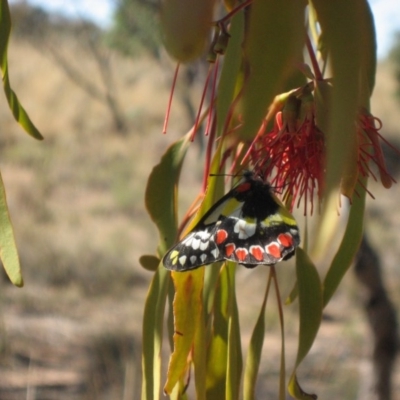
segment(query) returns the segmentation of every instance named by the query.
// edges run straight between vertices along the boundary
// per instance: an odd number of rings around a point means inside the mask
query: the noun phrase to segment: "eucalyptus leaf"
[[[19,101],[17,96],[11,87],[8,71],[7,49],[11,28],[11,19],[10,12],[7,0],[1,0],[0,3],[0,66],[2,74],[3,87],[9,106],[16,121],[24,128],[27,133],[36,139],[41,140],[44,138],[31,120],[23,107]]]

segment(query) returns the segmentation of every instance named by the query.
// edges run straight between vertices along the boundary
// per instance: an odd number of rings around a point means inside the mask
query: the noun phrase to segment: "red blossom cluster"
[[[393,148],[393,146],[382,137],[379,132],[382,126],[382,122],[371,114],[365,109],[361,109],[357,123],[358,143],[358,170],[360,175],[367,177],[371,176],[373,179],[377,180],[375,175],[371,168],[373,164],[378,168],[380,179],[384,188],[390,188],[395,181],[391,176],[387,170],[383,153],[380,140],[384,141],[388,145]]]
[[[304,200],[304,214],[314,212],[314,199],[322,200],[324,185],[326,148],[324,134],[316,125],[314,107],[308,107],[308,111],[299,119],[297,113],[282,111],[277,112],[272,130],[259,134],[252,146],[251,153],[252,162],[255,166],[255,172],[264,177],[273,187],[282,191],[282,199],[291,211],[295,206],[299,207],[301,200]],[[357,164],[355,179],[357,181],[359,177],[371,177],[376,180],[376,176],[371,168],[374,163],[378,168],[381,181],[384,187],[389,188],[394,180],[387,171],[381,146],[380,140],[384,140],[378,131],[382,125],[379,119],[375,118],[366,109],[361,109],[355,126],[357,133],[357,146],[356,150]]]
[[[275,117],[275,123],[273,129],[269,132],[260,136],[254,145],[252,153],[252,158],[258,173],[263,175],[265,179],[270,181],[271,185],[276,188],[282,188],[282,199],[290,209],[299,204],[303,197],[305,206],[305,214],[309,203],[311,215],[313,211],[313,201],[315,193],[319,198],[322,193],[325,157],[325,150],[324,135],[316,125],[313,112],[307,113],[302,122],[285,119],[282,112],[278,112]]]

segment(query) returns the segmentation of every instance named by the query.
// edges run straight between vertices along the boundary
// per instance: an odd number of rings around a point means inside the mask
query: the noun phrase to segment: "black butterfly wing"
[[[236,212],[241,209],[242,203],[235,200],[234,196],[236,188],[234,188],[217,201],[204,215],[189,234],[188,234],[165,254],[163,261],[164,266],[169,270],[184,271],[194,269],[204,265],[223,260],[224,258],[214,240],[215,231],[217,230],[220,223],[224,220],[226,215]]]
[[[201,266],[226,259],[242,264],[248,268],[252,268],[260,264],[271,265],[291,257],[294,253],[295,247],[299,245],[300,239],[296,222],[292,215],[283,207],[275,197],[271,195],[269,185],[254,179],[252,175],[246,175],[243,181],[236,186],[218,201],[209,209],[190,233],[168,251],[164,257],[163,262],[165,267],[170,270],[183,271],[194,269]]]
[[[192,270],[204,265],[223,260],[220,253],[219,249],[214,240],[214,235],[216,228],[216,223],[207,226],[199,225],[166,253],[163,259],[164,266],[169,270],[180,271]]]
[[[242,264],[248,268],[252,268],[260,264],[269,265],[273,265],[280,261],[290,258],[294,253],[295,248],[300,242],[297,226],[287,224],[282,221],[274,223],[267,221],[260,221],[256,219],[247,219],[241,218],[229,217],[220,222],[214,234],[214,240],[219,249],[219,253],[222,258]]]

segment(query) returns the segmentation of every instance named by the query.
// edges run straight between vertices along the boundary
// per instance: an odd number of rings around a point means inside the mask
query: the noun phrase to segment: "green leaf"
[[[251,337],[246,361],[244,374],[243,397],[244,400],[255,400],[255,387],[258,374],[265,333],[265,310],[271,282],[271,276],[270,274],[267,284],[262,306]]]
[[[172,275],[175,287],[175,294],[173,306],[174,312],[174,333],[173,337],[174,345],[174,351],[171,357],[168,368],[167,381],[164,387],[164,392],[167,394],[171,393],[174,387],[182,376],[186,373],[189,366],[188,361],[188,355],[192,348],[196,331],[200,324],[204,323],[203,318],[203,306],[202,295],[204,272],[204,267],[187,273],[173,272]]]
[[[289,391],[291,395],[292,396],[296,399],[301,400],[315,400],[318,398],[317,395],[307,393],[301,388],[296,375],[294,374],[291,378],[289,385]]]
[[[322,317],[322,287],[318,273],[313,263],[303,249],[297,247],[296,267],[297,283],[298,287],[299,309],[300,322],[298,350],[294,369],[288,386],[289,392],[293,397],[298,398],[298,386],[296,375],[296,370],[309,351],[314,341],[320,325]]]
[[[44,138],[32,122],[25,110],[20,103],[15,93],[11,88],[8,72],[7,50],[11,27],[11,20],[9,8],[7,0],[1,0],[0,3],[0,66],[2,73],[3,87],[9,106],[16,121],[24,128],[27,133],[36,139],[41,140]]]
[[[248,33],[246,40],[246,51],[249,75],[244,94],[244,109],[243,114],[244,126],[239,133],[243,139],[250,139],[254,137],[274,98],[281,90],[287,77],[293,73],[295,61],[302,52],[305,34],[303,23],[303,18],[299,18],[304,12],[305,3],[301,1],[281,0],[257,0],[252,3]]]
[[[163,267],[157,269],[150,286],[145,305],[142,330],[142,400],[158,400],[160,396],[161,380],[161,354],[163,333],[164,313],[170,277],[170,272]]]
[[[148,212],[158,228],[160,236],[160,242],[158,248],[159,255],[163,255],[167,249],[172,245],[175,239],[177,230],[177,187],[181,169],[188,145],[188,137],[185,137],[169,147],[158,165],[154,167],[150,175],[146,189],[145,202]],[[161,356],[164,316],[165,307],[170,279],[170,272],[161,266],[157,270],[153,278],[145,304],[143,321],[142,380],[142,400],[157,400],[160,394],[161,382]]]
[[[353,204],[351,205],[350,212],[345,232],[341,243],[324,280],[323,305],[326,306],[338,287],[344,275],[350,266],[357,252],[362,239],[363,229],[363,222],[364,216],[366,191],[363,189],[366,185],[367,181],[363,179],[362,186],[360,184],[356,190],[359,195],[353,197]]]
[[[216,109],[217,109],[217,134],[221,136],[232,102],[232,100],[237,90],[238,79],[242,62],[242,45],[244,33],[244,17],[243,12],[238,12],[232,19],[229,32],[231,36],[225,56],[218,87],[218,93]]]
[[[298,366],[310,349],[318,331],[322,316],[322,285],[316,268],[308,256],[302,248],[297,248],[296,267],[299,303],[300,328],[299,333],[299,346],[296,361],[296,365]]]
[[[197,324],[197,328],[195,334],[193,352],[193,360],[195,371],[196,400],[206,400],[207,363],[207,351],[206,351],[209,341],[206,340],[205,318],[203,316],[205,313],[197,315],[197,318],[202,321]],[[204,287],[203,292],[204,294]]]
[[[327,136],[326,175],[326,191],[328,195],[337,191],[348,161],[352,155],[350,151],[356,138],[355,123],[360,102],[360,75],[363,46],[363,25],[362,21],[363,15],[361,1],[338,0],[334,2],[322,0],[312,0],[328,51],[330,64],[334,78],[330,108],[330,117],[328,123],[328,129],[323,131]]]
[[[0,173],[0,256],[5,270],[10,280],[15,286],[22,287],[24,283],[21,272],[18,254],[16,245],[11,221],[6,200],[6,195],[2,178]]]
[[[377,51],[376,36],[373,15],[368,1],[364,0],[360,2],[360,17],[359,22],[363,24],[363,27],[361,31],[362,36],[361,37],[363,43],[362,47],[361,74],[361,87],[362,91],[361,96],[361,103],[369,110],[369,101],[374,89],[376,72],[377,58]]]
[[[153,255],[142,255],[139,259],[139,261],[143,268],[150,271],[156,271],[160,263],[160,259],[157,257]]]
[[[236,264],[232,262],[228,262],[226,267],[228,274],[230,295],[229,296],[229,312],[228,335],[227,373],[226,378],[226,391],[225,400],[239,400],[239,392],[243,362],[242,360],[241,341],[239,319],[236,297],[235,280]]]
[[[154,167],[151,173],[147,184],[145,196],[145,204],[151,218],[158,228],[160,236],[159,251],[161,257],[166,251],[173,244],[176,239],[177,229],[177,201],[178,183],[182,164],[189,144],[188,135],[170,146],[162,158],[159,164]]]
[[[228,348],[229,314],[229,283],[228,272],[225,264],[221,269],[217,289],[215,293],[214,312],[213,316],[212,335],[208,351],[207,364],[207,379],[206,384],[208,400],[220,399],[224,399],[226,394],[226,376],[227,370]]]

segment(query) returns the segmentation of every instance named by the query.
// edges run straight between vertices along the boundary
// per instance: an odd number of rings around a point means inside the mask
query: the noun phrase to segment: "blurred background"
[[[21,289],[13,287],[3,273],[0,300],[0,400],[66,399],[136,399],[140,398],[141,326],[144,301],[152,273],[142,269],[137,259],[143,254],[154,254],[158,239],[157,233],[145,211],[144,194],[147,177],[169,144],[187,132],[194,120],[207,66],[200,63],[183,69],[178,82],[167,135],[161,133],[175,65],[161,49],[157,28],[158,0],[70,1],[11,1],[13,29],[9,49],[9,70],[12,87],[46,140],[39,142],[26,135],[13,119],[4,98],[0,94],[0,164],[22,264],[25,286]],[[328,308],[317,340],[299,373],[304,389],[319,393],[323,399],[367,399],[371,383],[371,334],[364,314],[362,289],[351,270]],[[379,58],[377,82],[372,103],[372,113],[383,121],[382,134],[400,149],[400,34],[400,8],[391,1],[371,1],[376,18]],[[394,305],[400,310],[400,209],[398,184],[388,191],[372,181],[370,188],[376,199],[369,198],[366,219],[366,231],[382,262],[385,286]],[[241,268],[238,273],[240,282],[238,294],[244,342],[248,340],[261,303],[266,281],[265,269],[259,268],[251,271]],[[275,307],[271,305],[259,386],[259,398],[273,397],[279,372],[279,329]],[[180,194],[183,211],[193,199],[201,182],[202,144],[198,139],[183,170],[184,190]],[[297,322],[294,311],[286,315],[288,366],[295,356]],[[282,291],[286,296],[291,289],[293,268],[287,263],[281,271]],[[399,180],[399,155],[387,148],[389,171]],[[395,366],[393,399],[400,399],[400,366]]]

